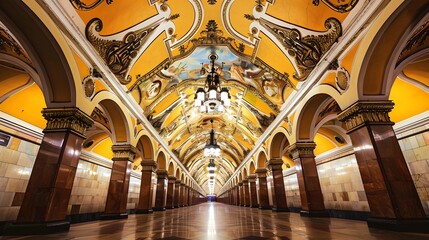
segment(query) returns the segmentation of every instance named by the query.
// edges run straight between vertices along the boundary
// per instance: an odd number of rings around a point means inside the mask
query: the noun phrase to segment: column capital
[[[151,160],[147,160],[143,159],[141,162],[142,169],[142,173],[144,171],[148,171],[155,172],[157,167],[157,163],[155,161]]]
[[[248,179],[249,183],[257,181],[256,180],[256,175],[254,174],[250,174],[248,177]]]
[[[246,179],[245,179],[242,181],[243,185],[247,185],[249,181]]]
[[[289,152],[291,153],[292,157],[292,159],[296,159],[302,157],[315,157],[314,154],[314,150],[316,146],[317,145],[313,142],[297,142],[289,146]]]
[[[181,188],[182,187],[186,187],[186,184],[184,183],[180,183]]]
[[[392,110],[394,106],[393,102],[389,100],[383,101],[359,101],[355,103],[351,106],[346,109],[338,115],[338,119],[346,124],[346,127],[348,132],[352,131],[366,124],[384,124],[393,125],[394,123],[390,121],[389,115],[388,113]]]
[[[173,183],[173,185],[176,181],[176,177],[172,176],[169,175],[168,177],[168,181],[169,183]]]
[[[51,132],[66,131],[70,131],[86,139],[85,134],[86,129],[92,126],[94,122],[91,117],[82,111],[78,108],[74,107],[69,108],[43,108],[42,113],[43,117],[47,120],[47,124],[45,129],[43,131],[44,133]]]
[[[181,180],[177,180],[177,178],[175,182],[177,184],[181,184]]]
[[[267,169],[263,168],[259,168],[255,170],[255,173],[257,177],[266,177]]]
[[[160,179],[167,179],[168,177],[168,171],[164,169],[158,169],[157,171],[156,169],[157,178]]]
[[[236,185],[241,186],[243,186],[243,182],[241,181]]]
[[[267,166],[269,170],[277,170],[282,169],[283,161],[282,159],[271,159],[266,163],[266,167]]]
[[[113,156],[112,160],[115,161],[127,160],[133,163],[136,152],[136,148],[133,146],[129,144],[125,144],[123,145],[114,145],[112,146]]]

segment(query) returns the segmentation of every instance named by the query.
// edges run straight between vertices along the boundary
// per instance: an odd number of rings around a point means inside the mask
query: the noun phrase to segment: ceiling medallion
[[[341,67],[336,72],[336,84],[340,91],[343,92],[347,90],[349,86],[349,82],[350,76],[348,72],[345,68]]]
[[[230,101],[231,97],[227,88],[221,88],[220,82],[220,78],[219,74],[222,70],[224,64],[223,61],[221,67],[216,67],[214,62],[218,59],[218,55],[214,54],[209,55],[210,62],[209,69],[210,70],[207,74],[204,88],[198,88],[195,95],[194,107],[198,109],[200,113],[220,113],[224,112],[226,107],[227,109],[230,105]],[[201,76],[206,73],[206,70],[203,63],[200,72]]]

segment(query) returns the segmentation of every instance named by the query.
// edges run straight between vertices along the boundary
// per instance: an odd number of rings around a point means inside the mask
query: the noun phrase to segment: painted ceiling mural
[[[84,24],[83,33],[118,80],[141,107],[148,120],[202,186],[208,185],[205,177],[207,162],[202,153],[213,127],[216,139],[222,150],[222,157],[214,161],[218,168],[216,180],[219,188],[225,183],[262,134],[274,120],[289,97],[309,78],[325,54],[330,51],[343,34],[343,23],[358,4],[357,0],[342,1],[324,0],[222,0],[140,0],[136,1],[114,0],[69,0],[71,5]],[[204,86],[207,74],[210,69],[209,54],[218,55],[215,65],[218,70],[221,86],[227,88],[231,96],[231,106],[222,114],[200,113],[194,106],[195,93],[198,88]]]

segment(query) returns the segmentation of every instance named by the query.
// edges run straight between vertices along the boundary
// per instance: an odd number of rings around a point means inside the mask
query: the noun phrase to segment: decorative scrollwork
[[[419,47],[424,46],[425,43],[429,36],[429,21],[427,21],[414,32],[411,37],[407,42],[398,59],[398,63],[399,63],[403,60],[408,56],[409,56],[416,51]]]
[[[201,31],[201,37],[196,39],[192,39],[191,41],[194,45],[211,44],[229,44],[235,40],[232,38],[227,38],[223,37],[223,31],[219,29],[217,24],[215,20],[209,20],[206,26],[206,30]]]
[[[358,0],[347,0],[349,1],[344,0],[333,2],[335,1],[329,0],[323,0],[321,1],[327,5],[327,6],[335,11],[343,13],[350,11],[355,7],[358,2]],[[320,2],[319,0],[313,0],[313,5],[318,6]]]
[[[217,0],[207,0],[208,4],[213,5],[215,5],[217,2]]]
[[[1,28],[0,29],[0,52],[13,56],[19,59],[32,66],[32,63],[28,55],[7,31]]]
[[[125,35],[121,41],[103,39],[98,33],[103,29],[102,21],[96,17],[88,23],[86,27],[86,37],[97,50],[109,68],[118,78],[121,84],[128,84],[131,80],[130,76],[127,76],[132,60],[138,56],[138,51],[147,39],[149,34],[155,30],[159,26],[159,22],[134,32],[130,32]]]
[[[91,10],[95,8],[103,2],[105,1],[103,0],[97,0],[92,3],[88,4],[84,3],[80,0],[69,0],[71,4],[72,4],[74,8],[82,11],[86,11]],[[106,3],[109,5],[114,1],[112,0],[106,0]]]
[[[264,19],[259,19],[260,23],[280,41],[290,57],[294,60],[298,71],[292,76],[299,81],[305,80],[320,60],[324,53],[326,53],[330,48],[338,39],[342,33],[341,23],[336,18],[330,18],[325,21],[325,26],[327,30],[326,34],[314,32],[317,34],[312,35],[302,36],[298,30],[285,27],[274,24]]]

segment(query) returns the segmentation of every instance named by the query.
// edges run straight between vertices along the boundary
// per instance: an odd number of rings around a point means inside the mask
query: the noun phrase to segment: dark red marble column
[[[157,177],[157,184],[155,200],[155,204],[154,211],[165,211],[166,209],[167,192],[168,182],[168,173],[166,170],[160,169],[156,171]]]
[[[292,155],[296,168],[298,183],[300,192],[301,204],[301,216],[318,217],[328,217],[329,213],[325,210],[323,194],[322,193],[313,151],[316,146],[315,142],[297,142],[289,147],[289,150]]]
[[[185,206],[185,199],[186,185],[184,183],[180,183],[180,206],[183,207]]]
[[[398,231],[424,231],[429,229],[429,223],[424,211],[394,131],[388,114],[393,108],[393,103],[389,101],[364,101],[356,103],[344,111],[338,116],[339,120],[345,123],[354,148],[356,157],[371,213],[371,218],[367,219],[369,227],[385,228]]]
[[[271,193],[272,191],[273,206],[272,210],[277,212],[282,211],[289,211],[287,204],[285,189],[284,184],[284,179],[282,171],[282,167],[283,161],[280,159],[272,159],[268,161],[267,165],[271,175],[273,179],[273,187]]]
[[[253,175],[249,175],[248,179],[249,185],[250,205],[250,207],[255,208],[259,207],[259,205],[257,199],[256,182],[256,175],[252,174]]]
[[[192,188],[190,187],[188,187],[188,206],[192,206]]]
[[[239,202],[239,206],[244,206],[245,197],[244,194],[243,182],[242,181],[238,183],[238,188]]]
[[[4,235],[40,234],[44,234],[68,230],[70,225],[69,221],[66,221],[66,217],[68,205],[79,160],[82,144],[85,138],[84,134],[87,128],[93,124],[92,119],[86,114],[77,108],[64,108],[54,109],[44,109],[42,113],[48,124],[44,130],[44,136],[41,143],[19,213],[16,224],[10,226],[4,230]]]
[[[175,195],[175,186],[176,178],[173,176],[168,176],[168,184],[167,195],[166,208],[169,209],[173,209],[174,207],[174,200],[176,196]]]
[[[137,208],[136,213],[145,213],[145,214],[154,212],[153,211],[152,207],[153,199],[153,189],[156,167],[157,165],[155,161],[151,160],[142,160],[141,165],[142,165],[142,169],[141,184],[140,189],[139,202]]]
[[[116,145],[112,146],[112,150],[114,155],[112,159],[113,161],[112,171],[110,179],[109,186],[106,203],[105,213],[101,215],[101,219],[105,220],[127,218],[128,216],[126,206],[127,206],[129,185],[131,169],[131,167],[136,151],[136,150],[133,146],[126,144],[128,145]]]
[[[244,205],[242,206],[248,207],[250,206],[250,202],[249,189],[249,183],[247,179],[243,180],[243,189],[244,201]]]
[[[255,173],[257,178],[256,179],[256,184],[258,197],[259,203],[259,209],[271,209],[269,202],[268,189],[266,176],[267,170],[264,168],[258,168],[260,169],[256,169]]]
[[[174,207],[177,208],[180,206],[180,188],[181,180],[176,180],[175,183],[174,203]]]

